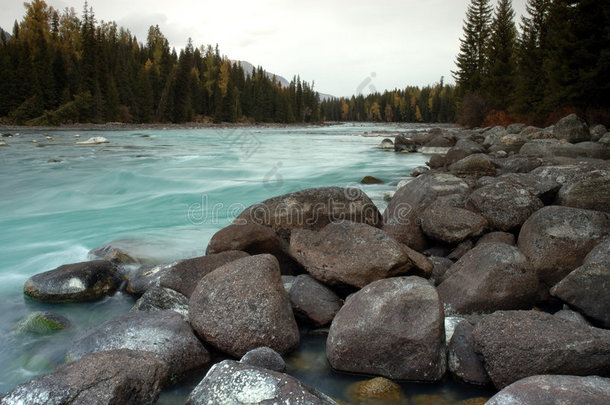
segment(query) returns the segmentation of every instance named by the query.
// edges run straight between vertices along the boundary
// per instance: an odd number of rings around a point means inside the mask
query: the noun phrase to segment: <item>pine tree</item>
[[[524,114],[538,111],[543,98],[545,79],[542,66],[545,52],[548,13],[551,0],[528,0],[526,6],[527,16],[522,16],[521,29],[521,35],[518,43],[517,54],[517,72],[515,93],[514,108],[518,113]]]
[[[457,57],[456,63],[458,70],[453,72],[455,78],[462,95],[476,92],[481,89],[483,78],[485,76],[486,62],[486,47],[490,34],[490,23],[492,10],[488,0],[472,0],[467,10],[466,17],[463,28],[464,32],[463,38],[460,38],[460,52]]]
[[[497,110],[505,110],[509,108],[514,91],[515,84],[514,79],[516,67],[515,60],[515,54],[517,33],[514,21],[515,14],[513,9],[511,0],[500,0],[496,9],[491,26],[491,34],[487,51],[487,65],[486,74],[483,83],[487,100],[491,108]]]

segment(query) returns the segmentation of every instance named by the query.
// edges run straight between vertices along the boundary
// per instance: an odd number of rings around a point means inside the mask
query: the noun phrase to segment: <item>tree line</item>
[[[323,116],[326,120],[335,121],[411,122],[455,122],[456,116],[455,85],[444,85],[442,77],[440,82],[433,86],[426,86],[422,88],[409,86],[402,90],[396,89],[392,91],[377,92],[364,96],[362,94],[348,98],[333,99],[322,101],[321,108]]]
[[[10,39],[0,35],[0,122],[33,125],[56,125],[75,122],[103,123],[108,122],[125,122],[129,123],[213,121],[218,122],[315,122],[320,120],[319,98],[312,85],[296,76],[288,86],[283,86],[260,67],[246,73],[239,63],[235,63],[220,54],[218,46],[195,47],[190,39],[184,49],[178,53],[169,47],[168,41],[157,26],[150,26],[145,44],[140,43],[129,31],[112,22],[98,22],[92,9],[85,3],[82,16],[78,16],[73,8],[57,11],[41,0],[25,3],[26,13],[21,22],[15,22]]]
[[[527,0],[526,13],[517,26],[511,0],[499,0],[494,10],[488,0],[471,0],[465,18],[459,53],[456,60],[457,69],[454,73],[460,122],[470,126],[498,123],[502,124],[515,119],[540,124],[552,122],[567,112],[577,112],[593,122],[609,123],[610,87],[610,0]]]

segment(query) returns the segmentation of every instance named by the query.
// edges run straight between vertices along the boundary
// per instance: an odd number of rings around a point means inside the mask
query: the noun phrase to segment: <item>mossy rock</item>
[[[54,365],[49,359],[42,355],[38,354],[22,354],[10,363],[10,368],[13,369],[21,368],[32,374],[41,374],[50,372],[54,369]]]
[[[39,311],[31,313],[23,319],[16,325],[15,329],[21,332],[44,335],[54,333],[61,330],[68,329],[71,324],[69,320],[61,315],[55,313],[43,311]]]
[[[420,395],[416,395],[411,397],[411,402],[409,402],[413,405],[452,405],[456,402],[454,398],[450,396],[445,395],[433,394],[422,394]]]
[[[359,404],[377,404],[381,403],[388,404],[404,404],[408,403],[407,399],[399,385],[383,377],[377,377],[370,380],[362,381],[353,384],[348,387],[346,394],[351,402]]]

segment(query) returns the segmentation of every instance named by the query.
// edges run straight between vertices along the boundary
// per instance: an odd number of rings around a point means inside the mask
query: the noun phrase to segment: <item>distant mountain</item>
[[[231,62],[239,65],[243,68],[246,75],[251,77],[252,72],[256,67],[250,63],[246,61],[236,60],[232,60]],[[280,83],[281,87],[288,87],[290,83],[287,79],[279,75],[269,72],[265,72],[267,76],[272,80],[275,76],[275,81]],[[335,98],[334,96],[327,94],[323,93],[319,93],[320,101],[323,101]]]
[[[11,35],[6,31],[0,27],[0,38],[4,37],[7,41],[8,40],[11,38]]]

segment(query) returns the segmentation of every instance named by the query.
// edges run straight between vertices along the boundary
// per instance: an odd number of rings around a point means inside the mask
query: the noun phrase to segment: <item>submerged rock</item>
[[[363,404],[374,403],[383,401],[384,404],[399,404],[406,403],[407,399],[400,385],[385,378],[381,377],[377,377],[372,379],[351,384],[346,391],[346,396],[351,403]]]
[[[360,181],[361,184],[384,184],[384,181],[376,177],[372,176],[364,176]]]
[[[384,138],[378,146],[378,148],[383,149],[394,149],[394,143],[391,139],[387,138]]]
[[[44,311],[37,311],[29,314],[14,327],[17,331],[35,334],[50,334],[62,330],[70,328],[71,324],[70,320],[61,315],[52,312]]]
[[[299,330],[291,308],[290,300],[282,282],[277,260],[272,255],[262,254],[243,258],[220,267],[203,277],[189,299],[189,318],[192,326],[200,337],[220,350],[233,356],[240,357],[250,350],[263,346],[267,346],[283,354],[295,348],[299,343]]]
[[[331,325],[326,347],[326,351],[329,363],[335,369],[348,372],[378,375],[393,379],[399,379],[423,381],[436,381],[441,379],[445,372],[446,365],[443,309],[436,289],[424,279],[412,276],[385,279],[373,282],[351,296],[335,317]]]
[[[199,384],[192,391],[186,401],[187,405],[229,404],[238,405],[261,404],[306,405],[310,404],[329,405],[336,405],[336,402],[318,391],[305,385],[296,379],[288,375],[229,360],[225,360],[214,365]]]
[[[114,264],[104,260],[90,261],[64,265],[52,270],[34,275],[27,280],[24,287],[24,293],[34,299],[49,302],[76,302],[96,300],[113,293],[117,290],[122,280]]]
[[[312,276],[325,284],[338,285],[344,284],[357,287],[362,287],[376,280],[394,275],[406,273],[413,265],[405,248],[382,230],[373,227],[365,224],[346,221],[339,223],[331,223],[318,232],[303,230],[294,230],[290,240],[290,253],[307,271]]]
[[[574,322],[564,320],[549,314],[536,311],[499,311],[481,319],[474,328],[473,335],[475,343],[475,351],[483,356],[485,367],[495,386],[500,389],[522,378],[540,374],[593,375],[610,376],[610,331],[584,326]]]
[[[61,365],[52,373],[39,377],[27,383],[20,385],[0,399],[2,405],[32,404],[150,404],[155,404],[162,387],[169,377],[167,364],[155,354],[149,352],[128,350],[112,350],[89,355],[71,363]]]
[[[76,142],[76,145],[82,146],[83,145],[97,145],[107,143],[109,143],[109,140],[104,137],[98,136],[100,137],[91,137],[85,141],[82,141]]]
[[[145,312],[138,311],[120,315],[101,324],[79,333],[69,345],[66,357],[70,361],[77,360],[88,354],[117,349],[127,349],[155,353],[169,365],[169,375],[180,377],[189,371],[207,365],[210,360],[210,355],[195,335],[187,322],[177,313],[173,311]]]
[[[610,379],[593,376],[584,377],[565,375],[536,375],[519,380],[506,387],[488,400],[487,405],[524,404],[574,404],[605,405],[610,403]]]

